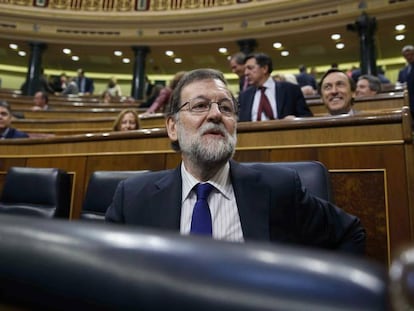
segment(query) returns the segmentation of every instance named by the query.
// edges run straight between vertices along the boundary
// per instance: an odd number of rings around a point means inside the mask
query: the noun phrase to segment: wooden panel
[[[334,197],[337,205],[341,207],[346,211],[359,217],[367,233],[367,243],[366,250],[369,257],[374,258],[380,262],[390,264],[389,241],[389,218],[388,205],[386,201],[385,171],[368,171],[360,170],[339,171],[335,170],[331,175]]]
[[[20,130],[25,131],[29,131],[32,129],[40,128],[45,129],[66,129],[89,128],[106,128],[111,129],[115,119],[114,117],[107,117],[103,118],[95,118],[73,119],[18,119],[13,121],[13,126]]]

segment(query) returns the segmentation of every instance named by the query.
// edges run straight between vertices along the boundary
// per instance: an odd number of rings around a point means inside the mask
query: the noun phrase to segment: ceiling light
[[[18,55],[22,56],[26,56],[26,52],[24,51],[18,51]]]
[[[9,43],[9,47],[14,50],[17,50],[18,49],[18,45],[16,44],[11,43],[10,45]]]
[[[274,42],[273,45],[274,48],[277,49],[281,48],[282,47],[282,43],[278,42]]]
[[[181,63],[182,63],[182,59],[180,58],[176,58],[175,57],[174,62],[178,64]]]
[[[74,61],[79,61],[79,57],[74,55],[70,58]]]
[[[68,55],[71,54],[71,49],[67,48],[65,48],[62,50],[64,54]]]
[[[166,55],[172,57],[174,54],[174,52],[170,50],[167,50],[165,53]]]
[[[397,31],[401,31],[405,29],[407,27],[403,24],[399,24],[395,26],[395,30]]]
[[[332,34],[331,37],[331,39],[336,41],[337,40],[341,39],[341,35],[339,34]]]
[[[123,57],[122,62],[126,64],[129,63],[130,63],[130,59],[128,58],[124,58]]]
[[[345,46],[345,44],[343,43],[337,43],[336,46],[337,49],[343,49]]]
[[[285,51],[287,50],[281,52],[281,56],[288,56],[289,55],[289,51]]]
[[[219,53],[224,54],[226,54],[228,51],[228,49],[224,47],[222,47],[218,49]]]
[[[401,35],[396,35],[395,38],[395,40],[400,41],[404,40],[405,39],[405,35],[403,34],[399,34]]]
[[[117,56],[122,56],[123,55],[122,51],[116,50],[118,51],[114,51],[114,55]]]

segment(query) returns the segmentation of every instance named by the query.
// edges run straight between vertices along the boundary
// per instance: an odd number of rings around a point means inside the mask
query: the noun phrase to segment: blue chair
[[[120,181],[137,174],[148,172],[148,170],[140,170],[138,171],[96,171],[91,174],[88,184],[80,218],[84,220],[97,221],[104,221],[106,211],[112,201],[116,188]]]
[[[334,203],[334,199],[332,191],[330,177],[329,172],[325,166],[321,162],[315,161],[299,161],[295,162],[256,162],[242,163],[248,165],[253,168],[259,166],[273,166],[286,168],[290,169],[294,169],[298,174],[301,180],[303,186],[307,188],[309,192],[327,201]]]
[[[69,218],[70,213],[72,188],[70,175],[66,172],[60,169],[54,168],[12,167],[8,170],[0,199],[0,213],[14,214],[50,218]]]

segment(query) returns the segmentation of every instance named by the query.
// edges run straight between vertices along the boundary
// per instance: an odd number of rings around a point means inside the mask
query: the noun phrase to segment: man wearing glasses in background
[[[211,69],[199,69],[186,73],[172,94],[169,113],[167,114],[166,127],[173,149],[181,152],[182,162],[176,169],[149,173],[130,178],[120,183],[106,214],[106,221],[179,232],[183,234],[202,234],[217,239],[237,242],[252,241],[269,241],[341,250],[354,253],[364,253],[365,233],[358,219],[326,201],[316,198],[302,188],[299,177],[294,170],[259,166],[252,168],[231,160],[235,150],[237,139],[236,133],[238,108],[235,98],[229,90],[222,73]]]

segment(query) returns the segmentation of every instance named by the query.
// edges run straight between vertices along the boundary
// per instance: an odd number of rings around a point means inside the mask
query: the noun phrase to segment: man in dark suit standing
[[[365,232],[358,219],[326,201],[317,198],[303,188],[296,171],[260,165],[253,168],[237,163],[230,158],[234,155],[237,138],[237,104],[221,72],[211,69],[201,69],[187,72],[172,93],[170,109],[167,115],[166,128],[174,149],[181,152],[182,162],[176,169],[147,173],[127,179],[119,184],[112,203],[106,214],[106,221],[156,229],[170,230],[184,234],[202,234],[218,239],[237,242],[250,241],[269,241],[362,253],[364,248]]]
[[[402,53],[408,64],[404,68],[399,71],[398,82],[402,83],[406,83],[406,87],[408,92],[410,110],[414,119],[414,46],[412,45],[403,46]]]
[[[254,121],[278,119],[301,117],[311,117],[313,115],[306,103],[304,96],[299,86],[288,82],[278,81],[274,81],[271,75],[273,68],[271,57],[263,53],[249,54],[245,59],[245,76],[247,77],[250,87],[245,91],[240,94],[239,99],[240,106],[239,121]],[[262,96],[267,99],[262,100]]]
[[[85,76],[85,71],[82,69],[78,69],[77,71],[77,75],[78,75],[76,83],[77,83],[79,92],[83,94],[84,95],[92,95],[94,91],[94,83],[93,79],[89,78]]]

